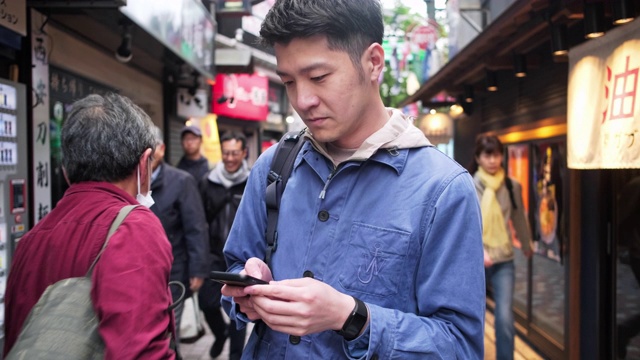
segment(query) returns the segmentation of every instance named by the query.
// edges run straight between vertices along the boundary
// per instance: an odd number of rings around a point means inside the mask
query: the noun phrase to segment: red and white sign
[[[217,115],[247,120],[258,121],[265,121],[269,112],[268,103],[268,77],[254,74],[218,74],[216,77],[216,83],[213,87],[212,96],[212,112]]]
[[[433,48],[438,38],[438,32],[437,25],[430,23],[427,25],[420,25],[414,28],[414,29],[411,33],[411,43],[423,50],[425,50],[428,48]]]
[[[567,119],[568,167],[574,169],[595,169],[640,168],[640,18],[631,23],[615,28],[602,37],[588,41],[571,49],[569,53],[569,74]]]

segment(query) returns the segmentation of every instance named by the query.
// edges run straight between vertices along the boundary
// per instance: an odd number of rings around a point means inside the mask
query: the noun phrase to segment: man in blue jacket
[[[257,323],[243,354],[252,359],[483,359],[485,295],[481,218],[472,178],[462,167],[435,148],[401,111],[385,107],[379,93],[378,81],[386,63],[382,43],[384,28],[379,0],[277,0],[260,27],[264,43],[274,46],[278,73],[286,87],[289,100],[308,128],[304,135],[309,138],[300,151],[281,200],[276,247],[269,266],[265,265],[266,235],[265,187],[275,146],[266,151],[254,165],[224,251],[229,271],[245,273],[272,283],[245,287],[223,286],[223,307],[240,326],[252,320]]]
[[[160,220],[171,245],[174,259],[169,280],[183,282],[187,291],[187,297],[193,292],[198,291],[209,272],[209,250],[207,234],[207,224],[197,184],[193,176],[164,162],[165,146],[161,130],[155,126],[156,149],[154,153],[152,163],[151,190],[155,204],[150,208]],[[183,308],[182,304],[175,309],[176,328],[178,332]],[[173,299],[175,302],[182,291],[176,287],[171,287]]]

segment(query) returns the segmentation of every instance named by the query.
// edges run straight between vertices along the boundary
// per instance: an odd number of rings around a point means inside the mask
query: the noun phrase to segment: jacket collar
[[[157,177],[152,181],[151,186],[151,190],[154,191],[154,190],[162,187],[164,179],[164,175],[165,171],[164,170],[164,165],[165,165],[162,161],[159,165],[158,170],[159,171]]]

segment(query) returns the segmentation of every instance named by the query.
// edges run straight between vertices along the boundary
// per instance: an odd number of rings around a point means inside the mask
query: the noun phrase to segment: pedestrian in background
[[[200,190],[209,227],[209,237],[212,261],[211,270],[225,271],[227,268],[223,254],[223,248],[225,244],[237,211],[250,171],[246,159],[247,153],[246,138],[242,133],[234,132],[226,132],[220,138],[221,143],[222,161],[218,163],[200,183]],[[203,287],[200,293],[200,306],[204,313],[208,324],[216,338],[210,350],[210,356],[214,358],[220,354],[228,334],[230,343],[230,360],[239,360],[242,355],[246,337],[246,327],[237,328],[234,320],[228,326],[223,318],[220,303],[222,285],[216,282],[208,281]]]
[[[263,260],[267,252],[265,191],[270,167],[276,147],[269,148],[254,164],[224,252],[229,271],[245,273],[273,283],[243,287],[224,285],[222,303],[229,316],[243,327],[249,321],[257,322],[244,351],[244,357],[258,359],[361,359],[418,359],[433,358],[482,359],[484,343],[485,286],[482,263],[481,216],[471,176],[461,166],[432,146],[419,129],[397,109],[385,108],[380,96],[378,80],[386,64],[382,44],[384,28],[379,0],[277,0],[266,16],[260,33],[265,44],[274,46],[278,73],[286,87],[291,104],[308,128],[302,135],[308,138],[298,154],[280,204],[276,247],[268,265]]]
[[[99,321],[99,332],[105,344],[104,359],[174,359],[177,355],[170,348],[170,339],[174,331],[172,312],[168,309],[172,302],[168,286],[172,259],[171,246],[156,216],[146,208],[154,204],[150,194],[151,157],[155,146],[152,122],[146,113],[127,98],[113,93],[105,96],[91,95],[75,102],[71,111],[62,128],[61,139],[62,161],[65,177],[70,186],[54,209],[26,234],[17,245],[8,279],[5,310],[5,355],[12,348],[28,314],[48,286],[62,279],[84,276],[104,244],[110,225],[124,206],[141,203],[126,218],[113,235],[91,274],[91,300]]]
[[[202,138],[202,133],[199,127],[193,125],[182,127],[181,134],[181,143],[184,153],[176,167],[187,172],[192,175],[198,183],[206,174],[209,170],[209,164],[207,158],[203,156],[201,152]]]
[[[172,246],[173,260],[170,277],[170,281],[181,281],[187,290],[185,298],[198,291],[209,274],[209,248],[207,238],[207,226],[200,196],[194,178],[187,172],[176,168],[164,162],[165,146],[161,130],[154,126],[154,136],[156,147],[152,162],[152,176],[151,189],[154,196],[155,204],[150,208],[159,219]],[[175,309],[176,327],[179,336],[180,323],[184,306],[182,301]],[[181,289],[172,286],[172,295],[175,302],[180,297]]]
[[[509,224],[510,220],[521,245],[521,249],[528,259],[532,256],[531,232],[525,215],[522,197],[522,187],[516,180],[508,178],[502,165],[504,150],[503,145],[496,136],[483,136],[477,137],[474,155],[477,169],[474,175],[475,187],[482,211],[484,260],[486,279],[487,284],[492,286],[495,305],[495,332],[497,360],[513,359],[515,331],[513,309],[514,283],[515,279],[514,251]]]

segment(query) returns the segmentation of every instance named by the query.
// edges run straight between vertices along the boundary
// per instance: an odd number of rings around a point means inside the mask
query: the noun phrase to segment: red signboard
[[[216,81],[212,93],[212,112],[220,116],[256,121],[265,121],[269,112],[268,103],[268,77],[254,74],[217,74]]]
[[[434,47],[436,42],[438,38],[438,33],[437,24],[430,23],[427,25],[421,25],[416,27],[411,33],[411,42],[423,50]]]

